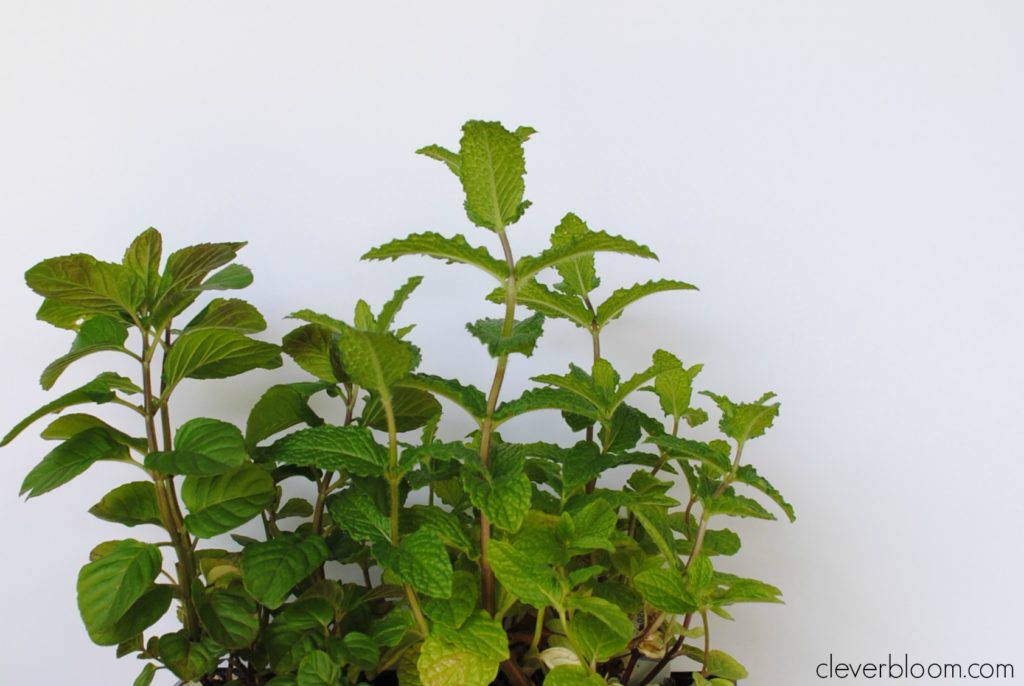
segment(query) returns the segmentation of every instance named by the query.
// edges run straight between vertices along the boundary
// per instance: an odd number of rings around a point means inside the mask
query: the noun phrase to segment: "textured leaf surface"
[[[43,297],[90,312],[116,315],[122,311],[134,313],[145,299],[145,284],[133,273],[121,265],[100,261],[87,254],[73,254],[44,260],[27,271],[25,275],[26,282],[31,289]]]
[[[208,418],[195,418],[181,425],[176,432],[174,442],[175,450],[155,453],[145,456],[146,467],[165,474],[209,476],[225,473],[238,468],[248,459],[248,453],[240,430],[230,423]]]
[[[453,568],[446,549],[442,541],[432,529],[424,528],[402,539],[399,546],[398,571],[400,577],[416,591],[437,598],[450,598],[452,594],[453,576]]]
[[[154,483],[148,481],[140,481],[125,484],[113,489],[88,511],[100,519],[123,524],[130,527],[143,524],[162,525],[158,508]]]
[[[551,568],[518,551],[505,541],[496,540],[490,543],[490,559],[495,576],[500,581],[507,591],[524,602],[537,608],[552,606],[556,607],[560,606],[563,593],[560,581]]]
[[[84,357],[98,352],[115,351],[125,351],[124,344],[128,335],[127,325],[118,320],[105,315],[88,318],[81,326],[72,344],[70,351],[47,366],[41,375],[40,382],[42,389],[51,389],[62,373],[74,362]]]
[[[543,333],[544,316],[538,313],[524,320],[516,320],[508,336],[502,335],[503,320],[490,318],[477,321],[466,325],[467,330],[476,338],[486,345],[489,353],[493,357],[498,357],[516,353],[522,354],[528,357],[532,355],[539,338]]]
[[[201,329],[182,334],[172,346],[164,362],[164,376],[167,387],[172,387],[185,378],[209,379],[230,377],[256,368],[273,369],[282,365],[279,348],[272,344],[252,339],[238,332],[225,329]]]
[[[490,482],[481,480],[466,480],[465,486],[474,506],[486,513],[496,528],[510,532],[519,530],[531,505],[532,489],[529,478],[523,472],[499,477]]]
[[[323,383],[297,383],[273,386],[264,393],[251,410],[247,419],[245,439],[247,446],[251,449],[265,439],[281,431],[303,423],[313,426],[320,426],[324,421],[309,407],[309,399],[313,394],[327,389],[330,385]]]
[[[340,680],[341,672],[339,665],[334,662],[326,652],[316,650],[311,652],[301,660],[296,679],[297,686],[338,686]]]
[[[231,330],[241,333],[259,333],[267,328],[265,319],[255,307],[248,302],[238,299],[214,298],[184,327],[184,331],[192,331],[200,329],[213,329],[217,328]]]
[[[389,518],[378,505],[372,494],[364,487],[358,484],[353,485],[334,495],[328,501],[329,512],[336,523],[356,540],[379,542],[390,542],[391,538]]]
[[[344,380],[336,339],[337,334],[327,327],[312,322],[299,327],[285,335],[282,344],[283,351],[287,354],[303,369],[319,379],[332,384]]]
[[[259,634],[260,622],[258,607],[252,598],[242,591],[238,590],[204,589],[198,581],[193,588],[193,596],[197,610],[203,625],[218,644],[229,649],[243,649],[252,644]]]
[[[181,496],[190,513],[184,520],[187,529],[200,538],[209,538],[229,531],[252,519],[273,502],[276,492],[273,480],[268,473],[259,467],[248,465],[236,471],[214,476],[187,477],[182,483]]]
[[[79,573],[77,586],[79,611],[90,633],[103,631],[112,628],[145,593],[149,591],[160,570],[162,558],[156,546],[129,539],[113,543],[105,555],[85,565]]]
[[[394,240],[371,250],[363,255],[362,259],[372,260],[395,259],[405,256],[418,255],[444,260],[448,263],[461,263],[476,267],[502,281],[508,277],[508,268],[504,261],[496,259],[485,248],[471,245],[460,233],[449,238],[433,232],[425,232],[410,235],[404,238]]]
[[[521,139],[497,122],[469,121],[464,125],[459,154],[460,162],[459,176],[466,196],[465,206],[468,217],[475,225],[498,231],[516,222],[527,207],[523,200],[525,165]]]
[[[329,553],[326,545],[320,537],[312,536],[307,537],[296,534],[284,534],[277,538],[248,545],[242,553],[241,564],[243,582],[247,591],[264,605],[272,609],[278,608],[290,594],[293,588],[327,560]]]
[[[345,470],[358,476],[381,476],[387,464],[387,450],[375,441],[372,432],[365,428],[352,426],[346,427],[324,424],[291,433],[273,444],[271,454],[276,461],[299,466],[311,466],[330,471]]]
[[[482,391],[472,385],[464,384],[459,381],[421,373],[416,373],[408,376],[398,384],[402,387],[416,388],[450,400],[465,410],[472,416],[476,418],[482,418],[486,411],[486,398]]]
[[[589,674],[585,668],[581,666],[571,665],[560,665],[548,673],[544,681],[545,686],[604,686],[606,683],[604,679],[595,674]]]
[[[726,435],[741,443],[753,438],[763,435],[772,424],[779,413],[780,402],[769,403],[776,395],[770,392],[764,394],[758,400],[751,403],[735,403],[725,396],[716,394],[709,391],[703,391],[702,394],[712,398],[722,411],[722,415],[719,425],[720,430]]]
[[[591,231],[575,236],[570,240],[548,248],[538,255],[522,257],[516,264],[516,280],[522,281],[532,277],[544,269],[557,266],[565,262],[598,252],[612,252],[656,259],[656,255],[647,247],[628,239],[601,231]]]
[[[633,578],[633,584],[643,596],[646,602],[659,610],[673,614],[683,615],[697,611],[697,602],[686,589],[682,575],[678,569],[654,568],[643,571]]]
[[[231,262],[245,243],[207,243],[190,246],[175,251],[168,256],[155,301],[152,308],[153,323],[159,326],[170,320],[190,305],[201,292],[198,288],[209,273]]]
[[[431,420],[441,414],[442,408],[439,402],[428,392],[415,388],[400,386],[392,389],[391,394],[392,407],[398,432],[406,432],[421,428]],[[388,430],[384,407],[378,395],[372,394],[365,405],[361,419],[366,426],[382,431]]]
[[[660,279],[637,284],[626,288],[617,289],[602,303],[597,307],[596,320],[599,326],[603,327],[612,320],[618,318],[627,306],[647,296],[657,293],[676,290],[697,290],[692,284],[676,280]]]
[[[183,680],[190,681],[197,679],[211,672],[215,669],[221,650],[220,646],[208,639],[197,642],[190,642],[183,631],[161,636],[157,644],[157,652],[161,661],[177,676]]]
[[[772,484],[759,474],[755,468],[751,465],[742,465],[738,467],[736,475],[736,481],[750,486],[760,491],[769,497],[787,516],[790,522],[794,522],[796,518],[793,507],[787,502],[781,493]]]
[[[568,319],[580,327],[589,328],[593,318],[583,303],[580,298],[551,290],[546,286],[534,279],[530,279],[517,286],[516,301],[518,305],[522,305],[546,317]],[[505,288],[497,288],[488,295],[488,300],[500,304],[505,302]]]

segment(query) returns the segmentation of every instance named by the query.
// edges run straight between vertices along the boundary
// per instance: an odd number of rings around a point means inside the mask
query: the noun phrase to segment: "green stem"
[[[540,608],[537,613],[536,623],[533,637],[530,648],[530,653],[536,653],[539,649],[540,642],[542,637],[544,622],[544,618],[546,614],[546,608]]]
[[[489,466],[492,436],[494,429],[494,415],[508,363],[508,354],[497,357],[496,367],[488,397],[485,414],[481,427],[480,456],[484,466]],[[485,513],[480,514],[480,543],[481,589],[483,604],[487,612],[493,616],[495,609],[495,598],[494,577],[489,560],[489,543],[491,536],[491,524]],[[502,329],[502,337],[509,336],[513,329],[515,322],[516,291],[515,264],[508,238],[502,226],[498,232],[509,274],[506,284],[505,313]]]
[[[399,511],[399,502],[400,494],[399,490],[397,425],[389,392],[383,388],[380,393],[380,399],[385,411],[389,438],[389,468],[387,477],[389,485],[390,507],[390,526],[392,545],[398,547],[400,542]],[[414,590],[407,583],[404,587],[406,596],[418,627],[425,637],[429,632],[429,626],[424,616]]]

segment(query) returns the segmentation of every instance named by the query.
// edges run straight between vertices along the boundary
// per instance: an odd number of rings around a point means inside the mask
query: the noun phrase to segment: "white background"
[[[359,296],[378,306],[409,273],[428,277],[401,320],[420,323],[413,337],[425,349],[424,369],[486,385],[491,361],[461,325],[493,312],[480,298],[491,285],[474,270],[418,261],[367,265],[356,260],[365,249],[411,230],[462,232],[494,248],[492,236],[466,222],[457,183],[443,167],[412,152],[428,142],[455,146],[465,118],[489,118],[540,130],[528,146],[527,196],[536,204],[511,234],[517,254],[538,250],[563,212],[573,210],[598,227],[650,244],[661,262],[600,258],[607,287],[659,276],[691,280],[702,292],[652,297],[608,330],[604,351],[625,372],[644,366],[656,345],[705,365],[702,384],[741,400],[775,389],[784,403],[777,427],[749,447],[749,457],[797,505],[798,523],[743,523],[744,551],[725,568],[780,584],[788,605],[739,607],[736,624],[717,623],[715,642],[746,662],[759,686],[810,685],[822,659],[876,660],[907,651],[917,660],[1024,662],[1020,647],[1022,498],[1022,221],[1024,217],[1024,7],[1014,2],[966,2],[490,3],[69,3],[3,1],[0,8],[0,291],[4,295],[0,419],[4,430],[48,398],[37,386],[38,372],[69,345],[68,335],[32,319],[39,300],[23,286],[22,272],[41,258],[80,250],[115,260],[134,234],[153,224],[173,247],[206,240],[250,240],[242,259],[258,277],[247,296],[266,312],[273,341],[293,325],[282,318],[302,306],[347,316]],[[89,643],[76,612],[74,581],[93,544],[125,533],[84,511],[129,473],[102,464],[59,491],[26,504],[16,497],[20,479],[46,452],[34,430],[0,453],[0,684],[130,684],[140,665]],[[196,385],[183,392],[176,420],[202,414],[240,420],[268,383],[304,378],[291,364],[276,372]],[[553,321],[537,357],[513,364],[510,394],[527,386],[526,377],[590,354],[584,333]],[[58,386],[65,391],[90,378],[106,361],[97,359],[72,368]],[[508,429],[522,439],[559,426],[557,417],[535,418]]]

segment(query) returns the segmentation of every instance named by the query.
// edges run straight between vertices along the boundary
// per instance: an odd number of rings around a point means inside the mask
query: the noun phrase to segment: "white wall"
[[[528,146],[528,196],[536,203],[512,236],[519,254],[539,248],[562,213],[573,209],[598,227],[643,240],[662,256],[660,264],[601,258],[608,286],[653,276],[679,277],[701,285],[700,294],[664,295],[637,307],[607,336],[606,355],[623,370],[641,367],[656,344],[706,365],[704,384],[744,400],[775,389],[784,403],[778,427],[751,446],[750,457],[797,505],[798,524],[743,525],[745,549],[729,568],[779,583],[788,605],[739,608],[737,624],[715,629],[721,645],[743,658],[762,686],[817,683],[812,670],[830,653],[855,662],[907,651],[920,661],[1011,661],[1024,673],[1021,645],[1021,423],[1024,178],[1024,8],[1015,2],[817,2],[217,3],[5,2],[0,7],[0,281],[4,304],[0,422],[4,429],[49,397],[37,388],[38,371],[69,344],[66,335],[32,319],[38,300],[23,286],[21,272],[45,256],[84,250],[113,260],[137,231],[155,224],[175,247],[203,240],[249,239],[243,260],[258,276],[248,296],[265,310],[275,338],[287,330],[286,313],[307,306],[347,316],[357,296],[378,304],[408,273],[428,276],[406,314],[425,353],[425,368],[485,383],[489,361],[461,324],[489,313],[479,297],[489,285],[474,272],[425,263],[361,264],[362,250],[409,230],[465,231],[481,243],[490,237],[467,224],[456,183],[441,166],[411,153],[426,143],[456,144],[460,123],[471,117],[534,125],[540,132]],[[74,579],[92,544],[124,533],[84,512],[122,473],[101,465],[60,491],[26,504],[16,499],[20,479],[44,452],[33,433],[0,453],[0,646],[0,684],[129,684],[138,668],[89,643],[76,613]],[[207,386],[177,418],[203,414],[239,419],[266,384],[300,377],[292,367]],[[586,356],[587,340],[565,324],[552,323],[539,356],[513,367],[515,391],[529,372],[562,369],[571,355]],[[97,371],[85,362],[61,379],[65,390]],[[559,424],[547,417],[514,429],[520,437]]]

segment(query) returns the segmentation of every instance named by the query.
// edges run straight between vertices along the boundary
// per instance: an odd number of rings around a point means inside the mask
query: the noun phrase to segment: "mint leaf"
[[[536,314],[524,320],[516,320],[509,335],[505,336],[502,332],[504,321],[500,319],[482,319],[466,325],[467,330],[476,338],[487,346],[489,354],[493,357],[500,357],[515,353],[520,353],[528,357],[532,355],[539,338],[543,333],[544,315]]]
[[[291,433],[271,445],[270,456],[277,462],[299,466],[313,466],[326,471],[345,471],[360,476],[382,476],[388,461],[387,450],[376,442],[371,431],[365,428],[352,426],[345,427],[324,424]]]
[[[466,196],[465,207],[469,219],[476,225],[496,231],[503,231],[505,227],[519,220],[529,203],[523,202],[525,165],[521,139],[497,122],[469,121],[464,125],[459,154],[459,176]]]
[[[500,281],[504,281],[508,275],[508,269],[505,262],[494,257],[483,247],[473,246],[461,235],[446,237],[434,232],[424,232],[410,235],[404,238],[391,241],[367,252],[361,258],[365,260],[380,260],[389,259],[394,260],[400,257],[414,255],[430,257],[452,263],[461,263],[476,267]]]
[[[780,402],[768,403],[776,397],[774,393],[768,392],[752,403],[735,403],[725,396],[716,394],[709,391],[702,391],[702,394],[712,398],[722,411],[719,427],[724,434],[741,443],[764,434],[779,414]]]
[[[251,544],[244,549],[241,559],[242,578],[246,590],[261,603],[271,609],[280,607],[296,585],[302,581],[327,560],[329,552],[322,539],[317,536],[304,536],[296,534],[285,533],[271,540]]]
[[[633,584],[643,597],[646,602],[657,609],[672,614],[684,615],[698,610],[696,601],[686,588],[682,575],[678,569],[652,568],[639,573],[633,579]]]
[[[616,290],[602,303],[597,307],[596,320],[598,325],[601,329],[611,321],[619,317],[627,306],[649,295],[662,292],[676,290],[697,290],[696,286],[681,281],[664,279],[659,279],[633,285],[627,288],[621,288]]]

